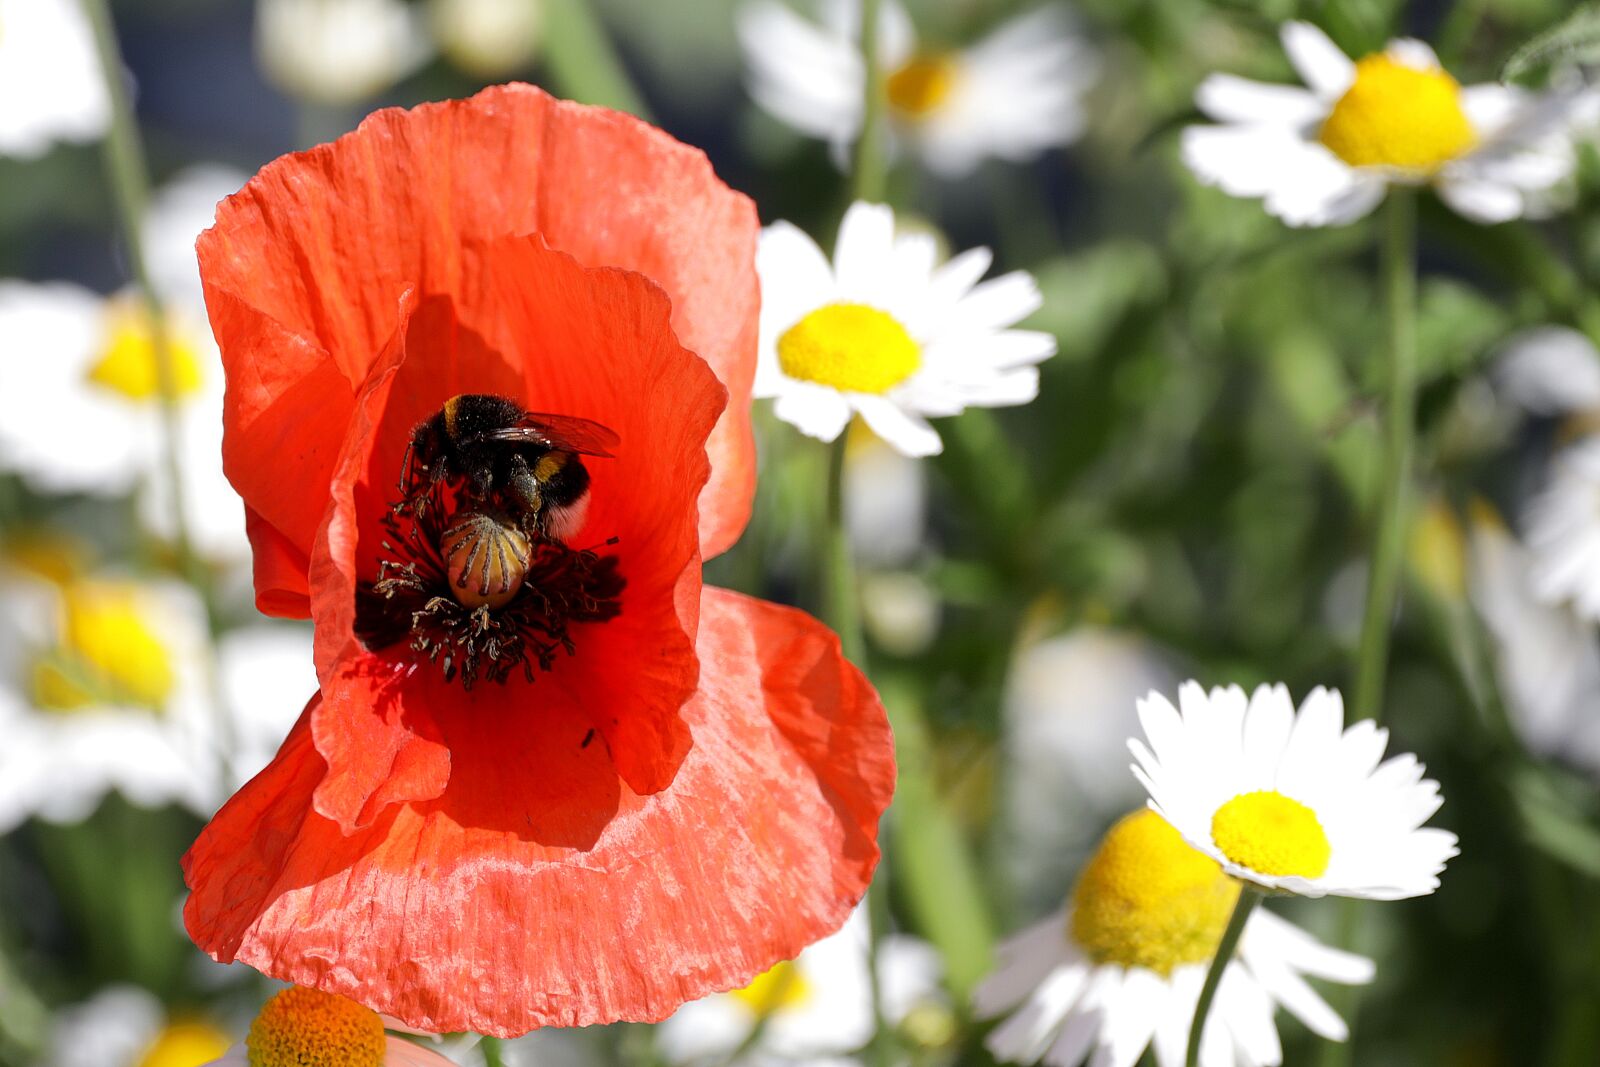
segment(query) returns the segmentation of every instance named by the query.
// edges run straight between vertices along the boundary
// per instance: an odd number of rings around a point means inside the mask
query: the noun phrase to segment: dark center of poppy
[[[554,425],[575,426],[582,421],[530,415],[505,398],[481,395],[456,396],[414,430],[399,482],[399,497],[380,519],[386,532],[375,579],[357,585],[355,634],[370,651],[407,641],[411,651],[440,666],[449,681],[459,677],[468,690],[481,676],[503,684],[518,667],[531,682],[536,668],[550,671],[559,652],[575,653],[571,623],[608,621],[620,614],[624,579],[618,572],[618,558],[592,549],[574,549],[565,543],[586,510],[589,477],[575,451],[552,437]]]

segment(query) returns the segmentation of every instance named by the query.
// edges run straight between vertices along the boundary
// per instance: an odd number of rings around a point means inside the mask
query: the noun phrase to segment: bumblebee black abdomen
[[[515,425],[526,414],[523,408],[510,399],[492,394],[462,394],[447,400],[442,411],[447,432],[452,440],[461,442],[485,433]]]

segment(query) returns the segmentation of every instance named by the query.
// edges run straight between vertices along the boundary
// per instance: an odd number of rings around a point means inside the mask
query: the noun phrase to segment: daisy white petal
[[[1298,74],[1317,95],[1328,100],[1336,99],[1350,87],[1355,77],[1355,65],[1321,29],[1310,23],[1296,21],[1287,23],[1280,29],[1280,37],[1285,51]]]
[[[1600,410],[1600,350],[1586,334],[1568,327],[1547,325],[1529,328],[1514,334],[1501,344],[1494,358],[1494,381],[1499,391],[1513,403],[1534,414],[1551,415]]]
[[[42,155],[55,142],[88,142],[104,135],[110,123],[111,111],[88,18],[78,0],[0,0],[0,154],[28,158]]]
[[[1567,448],[1556,459],[1550,483],[1530,504],[1525,523],[1530,558],[1529,579],[1534,594],[1546,604],[1568,604],[1582,619],[1600,621],[1600,436],[1592,436]]]
[[[1250,124],[1298,126],[1321,121],[1326,112],[1326,104],[1314,94],[1299,87],[1259,82],[1227,74],[1214,74],[1207,77],[1196,90],[1195,103],[1207,116],[1217,121]]]

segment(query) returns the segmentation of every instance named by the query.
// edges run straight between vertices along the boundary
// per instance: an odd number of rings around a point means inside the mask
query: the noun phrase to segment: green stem
[[[1413,444],[1416,385],[1416,301],[1417,281],[1415,195],[1407,190],[1394,189],[1386,205],[1382,269],[1390,340],[1389,379],[1385,400],[1383,470],[1375,519],[1366,606],[1357,659],[1352,709],[1354,718],[1382,720],[1390,634],[1404,559]],[[1359,900],[1348,898],[1340,902],[1335,943],[1347,947],[1354,942],[1358,924]],[[1325,1043],[1320,1059],[1323,1067],[1338,1067],[1351,1063],[1351,1043]],[[1352,1036],[1360,1001],[1353,989],[1337,993]]]
[[[1214,998],[1227,964],[1231,961],[1249,917],[1264,895],[1261,891],[1249,885],[1243,885],[1238,899],[1208,971],[1198,999],[1191,1025],[1185,1061],[1187,1067],[1197,1067],[1205,1024]]]
[[[887,178],[885,142],[886,133],[883,120],[885,102],[884,75],[879,62],[879,21],[881,0],[862,0],[860,39],[865,73],[862,124],[853,162],[852,196],[855,200],[879,202],[884,198]]]
[[[553,86],[560,95],[582,102],[628,112],[646,121],[651,121],[651,115],[617,55],[591,0],[545,0],[545,64]]]
[[[483,1036],[478,1046],[481,1052],[485,1067],[503,1067],[504,1061],[501,1043],[498,1038],[490,1036]]]
[[[129,268],[150,328],[157,383],[164,474],[168,483],[174,547],[180,573],[202,598],[213,640],[219,631],[218,611],[209,575],[193,548],[185,483],[183,479],[176,379],[172,347],[165,307],[150,275],[144,249],[142,228],[149,199],[150,182],[140,131],[125,89],[121,54],[107,0],[82,0],[84,10],[92,26],[102,75],[111,105],[111,125],[103,145],[107,170]],[[219,747],[219,767],[224,766],[233,746],[213,654],[204,656],[208,688],[213,697]],[[222,771],[222,785],[226,787],[226,772]]]
[[[844,489],[847,433],[842,433],[831,445],[826,491],[826,507],[823,554],[824,610],[825,621],[838,633],[845,658],[861,666],[865,648],[855,567],[844,516]]]
[[[1373,547],[1368,578],[1366,605],[1356,664],[1353,709],[1355,719],[1381,719],[1391,630],[1398,594],[1406,538],[1414,431],[1417,350],[1416,329],[1416,298],[1417,284],[1415,198],[1411,191],[1392,190],[1386,205],[1383,268],[1390,347],[1384,418],[1384,445],[1380,495],[1374,519]]]

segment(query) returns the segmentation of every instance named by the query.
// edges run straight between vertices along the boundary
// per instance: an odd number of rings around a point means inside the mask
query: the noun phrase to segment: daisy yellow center
[[[1314,812],[1304,804],[1274,791],[1256,791],[1234,797],[1219,808],[1212,818],[1212,836],[1217,847],[1234,863],[1265,875],[1316,878],[1325,873],[1331,856],[1331,846]]]
[[[927,53],[917,55],[886,77],[885,87],[889,103],[898,113],[913,119],[923,119],[934,113],[948,101],[957,79],[959,67],[955,57],[947,53]]]
[[[791,378],[813,382],[847,392],[883,394],[912,375],[921,364],[921,349],[901,323],[885,312],[863,304],[840,302],[815,309],[786,331],[777,342],[780,367]]]
[[[136,1067],[203,1067],[222,1057],[228,1050],[231,1043],[227,1035],[212,1025],[196,1021],[173,1022],[160,1032],[137,1062]]]
[[[250,1027],[246,1043],[250,1067],[383,1067],[387,1041],[381,1019],[375,1012],[342,997],[303,987],[291,987],[274,996],[263,1008]]]
[[[1225,875],[1217,863],[1185,843],[1177,831],[1152,810],[1144,809],[1124,817],[1110,831],[1081,874],[1074,890],[1070,934],[1077,945],[1096,963],[1145,968],[1166,976],[1177,966],[1208,960],[1215,952],[1240,891],[1238,883]]]
[[[164,643],[141,611],[134,591],[114,585],[89,584],[70,587],[65,592],[65,620],[58,649],[35,665],[33,675],[34,700],[42,708],[67,712],[95,704],[112,703],[159,709],[166,704],[174,688],[175,674],[172,659]]]
[[[1381,53],[1364,58],[1357,63],[1355,81],[1335,105],[1322,127],[1318,139],[1346,163],[1358,167],[1386,167],[1428,174],[1474,148],[1478,137],[1462,106],[1460,85],[1442,68],[1416,69]]]
[[[734,991],[732,995],[758,1017],[763,1018],[776,1012],[794,1008],[803,1004],[811,997],[811,991],[798,967],[791,961],[783,961],[759,975],[745,987]]]
[[[90,382],[135,401],[151,400],[160,393],[160,378],[157,360],[157,343],[150,316],[142,309],[126,303],[114,303],[108,311],[103,334],[103,350],[86,375]],[[196,348],[168,324],[165,337],[172,367],[173,384],[179,396],[193,395],[201,385],[201,366]]]

